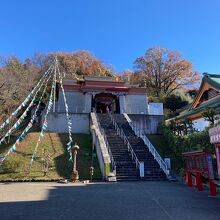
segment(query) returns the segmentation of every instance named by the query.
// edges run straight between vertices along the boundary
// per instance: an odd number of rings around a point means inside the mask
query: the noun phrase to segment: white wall
[[[163,103],[149,103],[148,108],[149,106],[149,115],[164,115],[163,108]]]
[[[148,107],[147,96],[145,95],[127,95],[125,96],[126,108],[126,113],[129,114],[147,114],[148,112]]]
[[[90,112],[87,106],[88,106],[89,100],[91,104],[91,97],[87,96],[80,92],[65,92],[68,106],[69,108],[69,112],[72,113],[88,113]],[[56,104],[56,112],[65,112],[65,108],[63,96],[62,91],[59,91],[59,98]]]
[[[148,114],[148,107],[147,96],[145,95],[131,95],[127,94],[129,95],[123,95],[119,96],[120,109],[121,113],[136,114]],[[91,109],[92,95],[87,93],[85,95],[81,92],[65,92],[68,106],[69,108],[69,113],[90,113]],[[56,103],[56,112],[60,113],[64,113],[65,112],[65,108],[63,96],[61,90],[59,93],[59,98],[57,102]]]
[[[119,95],[119,101],[120,109],[120,113],[125,113],[126,111],[126,102],[125,95],[121,95],[120,97]]]
[[[157,134],[159,133],[158,126],[160,123],[164,122],[164,116],[162,115],[152,115],[132,114],[128,114],[128,115],[137,128],[144,130],[146,134]]]
[[[68,132],[67,122],[66,115],[65,113],[49,113],[48,118],[48,126],[47,131],[49,132],[64,133]],[[90,129],[89,120],[89,114],[70,114],[69,113],[72,124],[72,133],[89,133]]]
[[[86,93],[85,96],[85,102],[84,113],[90,113],[91,112],[92,98],[92,94],[90,94]]]

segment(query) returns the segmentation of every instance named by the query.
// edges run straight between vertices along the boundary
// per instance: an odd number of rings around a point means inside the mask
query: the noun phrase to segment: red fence
[[[209,152],[203,151],[192,151],[194,152],[189,152],[183,153],[183,155],[186,161],[186,182],[189,187],[192,187],[192,175],[196,175],[196,186],[198,190],[199,191],[203,191],[202,176],[206,177],[209,179],[210,191],[210,195],[212,196],[216,196],[217,194],[215,185],[214,180],[213,170],[212,161],[212,156]]]

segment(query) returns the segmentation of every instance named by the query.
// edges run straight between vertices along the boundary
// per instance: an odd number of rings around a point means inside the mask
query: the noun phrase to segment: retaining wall
[[[162,115],[144,115],[138,114],[140,115],[134,114],[127,114],[137,127],[144,130],[146,134],[158,134],[159,132],[158,125],[164,121],[164,116]]]

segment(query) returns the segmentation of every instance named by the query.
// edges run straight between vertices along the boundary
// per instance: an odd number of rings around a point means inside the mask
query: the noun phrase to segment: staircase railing
[[[95,116],[96,117],[99,129],[104,138],[105,143],[110,157],[111,162],[110,167],[110,171],[114,173],[116,177],[116,164],[113,157],[109,144],[109,142],[108,142],[106,134],[104,130],[101,126],[99,119],[96,112],[94,112]]]
[[[139,173],[140,177],[144,177],[144,162],[140,162],[131,145],[127,137],[124,133],[124,131],[120,128],[119,127],[113,116],[109,113],[109,115],[114,126],[116,131],[117,131],[117,133],[123,140],[125,145],[126,143],[128,150],[131,154],[132,155],[132,159],[134,160],[136,164],[136,168],[139,169]]]
[[[145,134],[143,129],[139,129],[133,122],[129,122],[129,124],[134,132],[135,132],[135,134],[143,140],[145,144],[148,148],[151,153],[156,161],[157,161],[160,167],[168,177],[169,173],[169,170],[166,163],[165,162],[157,151],[153,145],[150,141]]]

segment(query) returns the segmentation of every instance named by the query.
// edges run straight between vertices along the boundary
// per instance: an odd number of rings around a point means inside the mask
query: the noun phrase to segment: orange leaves
[[[135,65],[135,74],[143,74],[146,82],[146,85],[152,93],[151,95],[158,97],[162,95],[168,95],[176,89],[187,86],[192,85],[196,83],[200,80],[200,74],[197,72],[193,72],[192,67],[192,63],[189,61],[183,59],[178,51],[172,51],[166,48],[154,47],[156,48],[151,48],[147,50],[144,56],[137,58],[134,63]]]
[[[111,68],[106,66],[102,61],[93,56],[90,52],[86,51],[75,51],[77,52],[65,53],[61,53],[51,54],[48,56],[53,57],[57,56],[58,59],[65,72],[70,76],[91,75],[95,75],[102,76],[106,75],[109,76],[113,76],[112,70]]]

